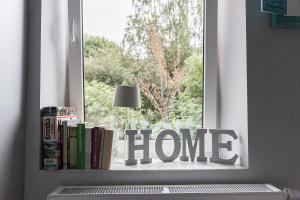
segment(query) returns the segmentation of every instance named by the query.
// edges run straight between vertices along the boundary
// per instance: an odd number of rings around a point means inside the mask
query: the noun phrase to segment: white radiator
[[[63,186],[57,187],[55,191],[47,196],[47,200],[160,200],[158,199],[165,200],[285,200],[284,193],[280,190],[269,184],[224,184],[222,185],[159,185],[129,186]]]

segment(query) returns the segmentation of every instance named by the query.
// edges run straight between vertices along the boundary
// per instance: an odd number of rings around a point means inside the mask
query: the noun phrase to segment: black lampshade
[[[139,108],[140,106],[140,92],[138,87],[128,86],[118,86],[116,92],[114,101],[113,106],[116,107],[122,107]]]

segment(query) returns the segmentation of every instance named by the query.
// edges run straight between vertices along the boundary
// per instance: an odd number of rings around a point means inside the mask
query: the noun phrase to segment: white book
[[[85,131],[85,169],[91,169],[91,161],[92,145],[92,139],[91,134],[92,136],[91,132],[92,128],[86,128]]]

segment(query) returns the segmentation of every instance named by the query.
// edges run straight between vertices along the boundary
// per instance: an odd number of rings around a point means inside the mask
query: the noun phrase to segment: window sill
[[[126,165],[125,166],[124,161],[116,161],[116,160],[111,163],[111,169],[109,170],[101,170],[85,169],[87,170],[72,169],[52,171],[41,170],[42,173],[85,173],[96,172],[94,173],[101,172],[105,172],[128,171],[185,171],[208,170],[241,170],[248,169],[248,168],[239,164],[234,165],[230,165],[213,163],[189,162],[184,162],[177,160],[169,163],[165,163],[157,159],[153,159],[153,162],[148,164]]]
[[[134,170],[138,171],[142,170],[153,171],[174,170],[184,170],[182,171],[189,170],[230,170],[243,169],[247,169],[247,167],[238,164],[236,165],[229,165],[213,163],[207,162],[208,163],[194,162],[185,162],[178,160],[176,160],[172,162],[163,162],[158,159],[153,159],[152,163],[146,164],[129,165],[125,165],[123,161],[114,160],[111,164],[111,170],[126,171],[134,171]]]

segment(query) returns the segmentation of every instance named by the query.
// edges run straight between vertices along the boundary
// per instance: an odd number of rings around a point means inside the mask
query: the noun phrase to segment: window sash
[[[205,0],[205,16],[204,39],[204,101],[203,114],[204,120],[203,120],[205,128],[218,128],[218,117],[217,113],[218,113],[217,107],[218,97],[217,93],[218,83],[218,44],[217,40],[218,36],[218,0]]]
[[[68,76],[69,84],[69,105],[76,108],[78,113],[79,118],[84,122],[84,92],[83,81],[84,77],[83,64],[83,46],[82,23],[82,0],[68,0],[68,8],[69,30],[69,67],[68,65],[69,71],[69,78]]]

